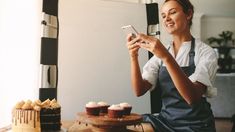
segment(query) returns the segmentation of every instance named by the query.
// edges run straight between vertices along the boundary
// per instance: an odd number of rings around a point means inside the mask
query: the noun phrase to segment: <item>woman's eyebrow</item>
[[[168,12],[169,12],[173,10],[176,10],[176,8],[172,8],[167,11]],[[164,15],[166,13],[162,12],[161,15]]]
[[[176,8],[172,8],[167,11],[169,12],[173,10],[176,10]]]

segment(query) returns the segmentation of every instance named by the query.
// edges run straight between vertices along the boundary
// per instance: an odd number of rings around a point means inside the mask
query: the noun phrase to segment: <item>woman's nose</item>
[[[169,15],[168,15],[166,15],[165,20],[166,21],[172,20],[171,19]]]

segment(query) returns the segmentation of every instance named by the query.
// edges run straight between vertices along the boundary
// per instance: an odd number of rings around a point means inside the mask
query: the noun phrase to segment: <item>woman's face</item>
[[[191,16],[189,16],[183,12],[183,9],[180,4],[177,3],[177,1],[172,0],[163,4],[161,11],[161,15],[163,20],[163,24],[167,31],[169,33],[173,35],[176,34],[185,33],[185,31],[189,31],[190,28],[188,24],[188,20],[189,20]]]

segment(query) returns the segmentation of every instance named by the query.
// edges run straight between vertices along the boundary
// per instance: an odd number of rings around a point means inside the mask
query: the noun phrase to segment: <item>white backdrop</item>
[[[62,119],[75,119],[77,111],[78,112],[84,111],[85,104],[89,101],[100,101],[102,100],[112,104],[123,102],[127,102],[133,105],[133,112],[144,113],[150,112],[150,98],[149,93],[139,98],[135,96],[131,88],[130,79],[130,64],[128,52],[125,45],[125,35],[120,26],[131,24],[134,25],[139,32],[146,32],[147,23],[145,4],[123,3],[98,0],[60,0],[59,5],[59,19],[60,23],[59,46],[59,66],[58,99],[62,106]],[[147,52],[141,50],[140,55],[140,61],[141,67],[145,64],[148,59]]]

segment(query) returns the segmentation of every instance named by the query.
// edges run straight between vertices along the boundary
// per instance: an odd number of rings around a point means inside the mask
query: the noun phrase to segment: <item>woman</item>
[[[161,132],[173,132],[177,131],[188,132],[194,131],[203,132],[215,132],[215,127],[213,114],[210,108],[210,104],[206,101],[206,97],[215,95],[215,89],[212,85],[217,69],[217,59],[216,54],[213,49],[202,42],[193,38],[190,32],[194,10],[193,6],[189,0],[166,0],[161,9],[161,16],[163,20],[163,24],[168,33],[172,35],[173,41],[166,49],[161,41],[153,37],[142,34],[137,35],[136,39],[128,35],[127,40],[127,46],[129,50],[131,61],[131,70],[132,86],[136,96],[144,95],[148,90],[152,90],[154,88],[161,89],[162,108],[159,115],[144,115],[144,120],[151,122],[155,130]],[[141,48],[150,51],[154,56],[147,62],[143,69],[143,73],[141,75],[138,59],[138,50]]]

